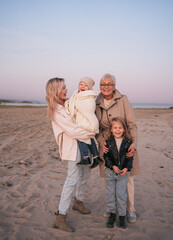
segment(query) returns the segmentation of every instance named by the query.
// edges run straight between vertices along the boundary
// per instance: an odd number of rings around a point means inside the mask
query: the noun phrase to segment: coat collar
[[[60,104],[57,103],[56,105],[56,109],[60,112],[63,111],[61,110],[66,108]]]
[[[114,93],[113,94],[113,98],[111,100],[109,108],[113,106],[111,105],[113,105],[118,101],[116,100],[122,97],[122,96],[120,92],[116,89]],[[100,92],[96,100],[96,105],[98,105],[102,108],[105,109],[104,100],[103,94],[101,93]]]
[[[116,141],[112,133],[111,133],[110,137],[108,139],[110,146],[111,144],[111,149],[116,151],[118,154],[117,144],[116,146]],[[122,148],[123,149],[124,149],[130,146],[130,141],[126,138],[128,137],[123,137],[122,144],[121,142],[120,152]]]

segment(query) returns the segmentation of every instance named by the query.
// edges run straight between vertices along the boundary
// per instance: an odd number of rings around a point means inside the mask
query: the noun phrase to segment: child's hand
[[[116,174],[120,174],[122,172],[117,166],[113,166],[113,169]]]
[[[103,147],[103,153],[107,154],[106,153],[110,150],[106,147],[106,142],[103,142],[102,149]]]
[[[127,173],[128,169],[126,168],[124,168],[121,172],[120,174],[121,176],[125,176]]]

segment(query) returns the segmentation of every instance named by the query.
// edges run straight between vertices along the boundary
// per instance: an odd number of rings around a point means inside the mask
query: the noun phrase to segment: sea
[[[146,103],[148,104],[144,103],[132,103],[133,108],[146,109],[166,109],[173,108],[173,104],[160,104]]]
[[[160,104],[144,103],[132,103],[133,108],[146,109],[166,109],[173,108],[173,104]],[[1,102],[1,105],[16,106],[24,106],[41,107],[45,107],[48,105],[45,103],[23,103],[11,102],[9,103],[5,102]]]
[[[25,106],[40,107],[45,107],[48,105],[45,103],[25,103],[11,102],[1,102],[1,105],[5,106],[3,105],[8,106]]]

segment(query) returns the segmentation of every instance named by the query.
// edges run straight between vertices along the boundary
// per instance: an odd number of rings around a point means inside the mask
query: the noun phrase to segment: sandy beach
[[[0,220],[0,239],[5,240],[55,240],[60,239],[67,240],[71,239],[80,240],[91,240],[95,239],[104,240],[122,240],[126,239],[131,240],[169,240],[173,239],[173,173],[172,169],[173,163],[173,109],[167,109],[163,110],[155,109],[135,109],[136,120],[138,127],[138,150],[140,159],[141,171],[141,175],[135,177],[135,205],[138,218],[137,222],[132,224],[128,223],[128,229],[123,231],[116,227],[110,229],[106,228],[106,223],[107,219],[102,216],[105,208],[105,195],[98,168],[93,169],[89,178],[87,191],[85,195],[85,206],[91,210],[91,215],[82,215],[70,208],[68,212],[67,222],[75,229],[75,233],[70,233],[59,230],[52,227],[55,219],[54,213],[57,209],[63,184],[66,176],[67,162],[62,162],[59,156],[58,149],[53,133],[51,123],[46,116],[46,108],[0,108]]]

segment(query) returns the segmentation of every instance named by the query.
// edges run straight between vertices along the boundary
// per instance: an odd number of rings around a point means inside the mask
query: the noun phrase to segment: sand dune
[[[75,233],[69,233],[56,229],[52,228],[55,218],[54,213],[57,209],[67,169],[67,163],[60,160],[57,146],[54,138],[50,121],[46,117],[46,108],[0,108],[0,189],[1,193],[0,198],[0,239],[7,240],[54,240],[60,239],[67,240],[71,239],[80,240],[90,240],[94,239],[109,240],[121,239],[136,240],[169,240],[173,239],[173,176],[172,172],[173,160],[173,110],[135,110],[139,134],[138,145],[141,167],[141,175],[135,178],[135,203],[138,219],[136,223],[132,224],[128,224],[128,229],[124,232],[117,228],[116,226],[112,229],[106,228],[106,220],[102,215],[105,208],[105,196],[98,168],[92,170],[85,198],[85,205],[91,210],[91,214],[84,216],[70,208],[67,219],[69,225],[75,229]]]

